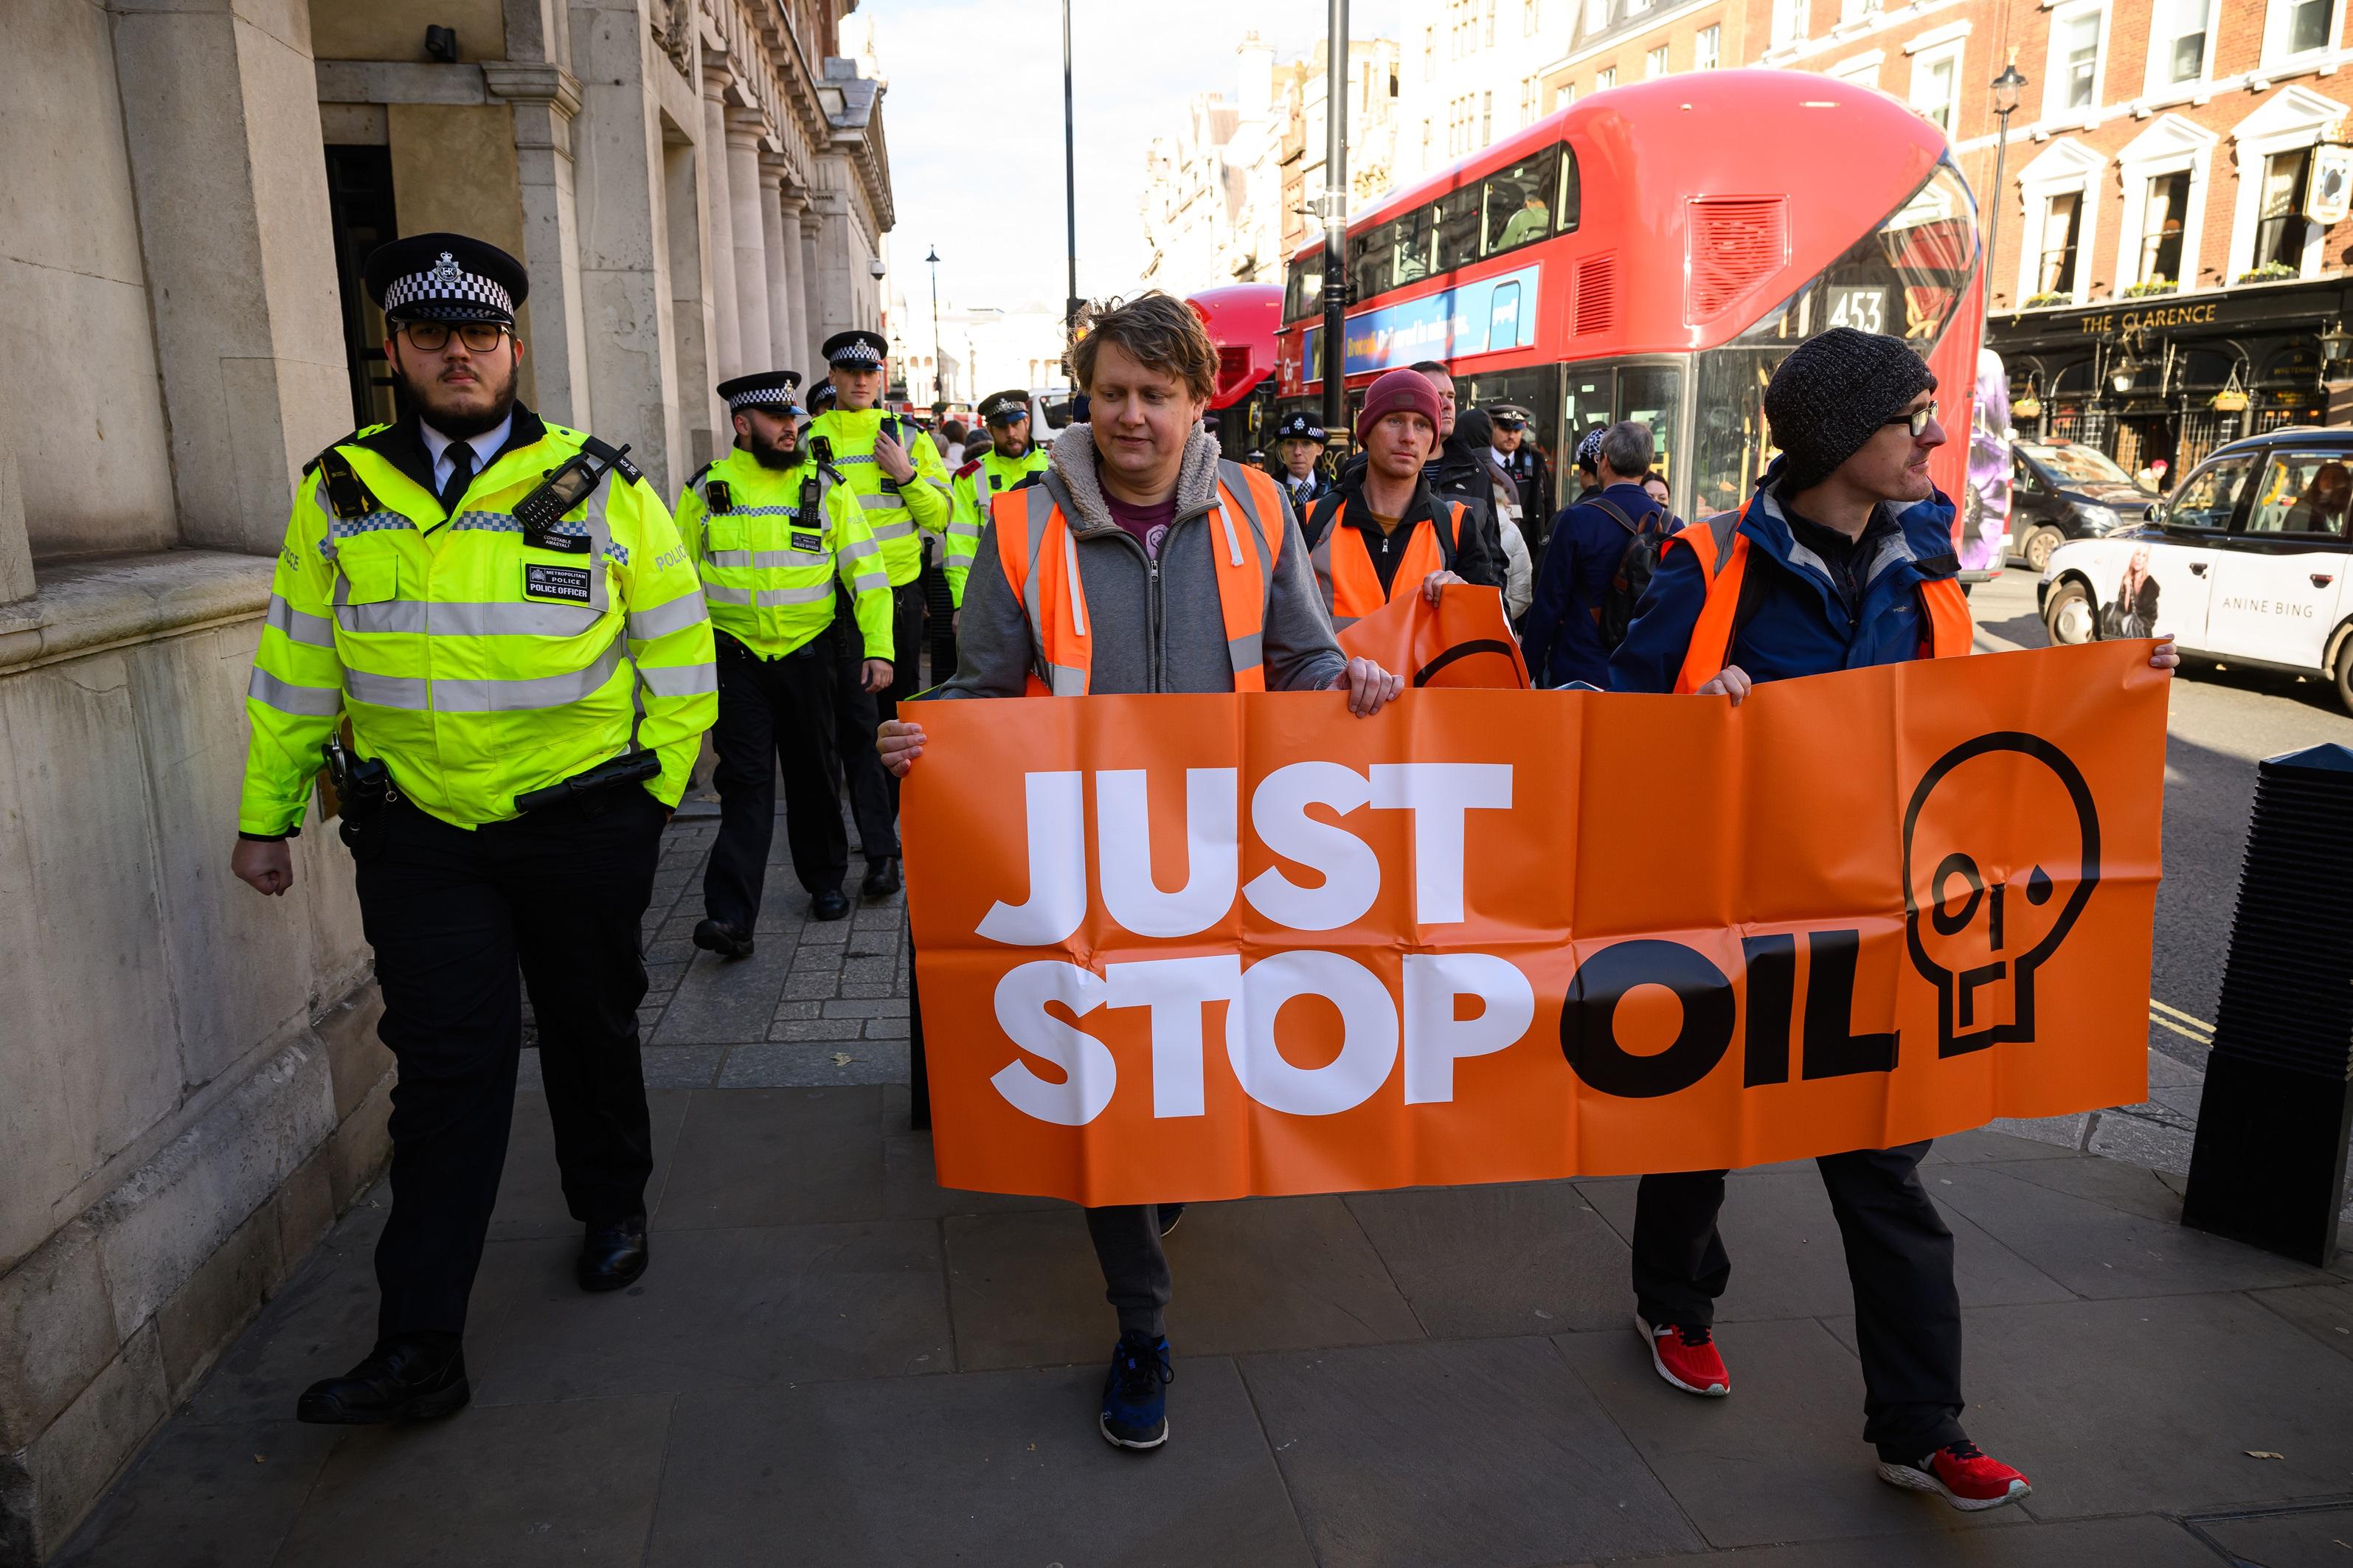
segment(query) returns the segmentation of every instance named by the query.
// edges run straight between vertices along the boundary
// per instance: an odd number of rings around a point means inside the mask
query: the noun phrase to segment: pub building
[[[2353,286],[2340,278],[2245,284],[2221,290],[2027,310],[1989,320],[1985,343],[2001,356],[2009,380],[2014,437],[2023,440],[2083,443],[2101,449],[2129,475],[2158,457],[2170,464],[2168,484],[2224,442],[2284,426],[2346,424],[2353,411]]]

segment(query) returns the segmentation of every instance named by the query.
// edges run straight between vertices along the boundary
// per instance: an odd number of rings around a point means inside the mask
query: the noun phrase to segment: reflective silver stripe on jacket
[[[294,609],[282,596],[272,594],[266,616],[266,624],[279,630],[292,641],[311,646],[332,647],[333,644],[333,623],[329,619]]]
[[[645,689],[656,697],[673,698],[715,693],[717,689],[716,663],[706,663],[679,666],[638,666],[638,672]]]
[[[1055,506],[1050,492],[1041,485],[1028,489],[1026,508],[1028,556],[1023,585],[1023,601],[1031,633],[1035,658],[1040,679],[1055,696],[1083,696],[1087,691],[1088,671],[1056,665],[1049,659],[1039,587],[1039,560]],[[1075,542],[1065,527],[1062,552],[1068,574],[1075,631],[1082,637],[1088,635],[1083,595],[1077,568]]]
[[[703,595],[708,604],[766,607],[829,602],[834,596],[833,584],[828,582],[807,585],[756,590],[723,584],[705,584]]]
[[[536,710],[564,706],[585,700],[602,689],[623,665],[623,639],[617,635],[596,659],[582,670],[539,678],[511,679],[459,679],[384,676],[347,669],[344,687],[351,701],[417,711],[459,712],[494,712]]]
[[[251,671],[248,696],[271,709],[292,715],[311,717],[332,717],[342,710],[343,692],[341,689],[300,686],[284,680],[258,667]]]
[[[646,643],[691,627],[708,618],[703,595],[698,591],[689,591],[662,605],[643,610],[629,612],[627,617],[628,636],[634,640]]]
[[[876,542],[881,542],[909,537],[915,531],[915,525],[911,518],[902,517],[896,521],[881,524],[871,529],[871,536]]]
[[[337,620],[346,629],[359,635],[407,635],[482,637],[513,636],[575,637],[592,629],[601,616],[589,605],[531,602],[458,603],[410,600],[395,600],[369,604],[337,605]]]
[[[904,510],[903,498],[897,494],[877,492],[860,494],[858,498],[860,506],[865,510]]]

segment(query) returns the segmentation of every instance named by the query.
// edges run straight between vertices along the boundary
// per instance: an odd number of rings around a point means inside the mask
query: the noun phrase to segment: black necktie
[[[451,465],[449,476],[443,486],[438,498],[446,514],[453,518],[474,474],[476,455],[470,443],[456,440],[446,450]]]

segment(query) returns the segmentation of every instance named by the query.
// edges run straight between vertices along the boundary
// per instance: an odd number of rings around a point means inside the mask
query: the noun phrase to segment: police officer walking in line
[[[378,1033],[398,1062],[390,1118],[392,1206],[375,1255],[381,1300],[375,1347],[347,1373],[311,1384],[297,1405],[301,1421],[357,1425],[448,1415],[470,1397],[461,1344],[468,1303],[506,1155],[521,1047],[520,965],[539,1028],[542,1068],[568,1207],[586,1227],[575,1277],[591,1292],[627,1287],[646,1269],[645,1188],[653,1161],[635,1011],[648,986],[639,945],[663,829],[716,709],[712,636],[693,568],[664,507],[624,454],[588,435],[547,425],[514,399],[523,347],[512,331],[528,278],[512,256],[459,235],[430,234],[390,242],[368,258],[364,283],[388,321],[385,352],[405,395],[401,418],[337,441],[306,469],[277,567],[247,702],[252,728],[232,873],[267,895],[291,884],[290,849],[324,750],[335,777],[362,913],[385,1006]]]
[[[814,418],[806,436],[818,461],[835,466],[853,492],[881,552],[893,598],[893,647],[901,652],[891,685],[880,694],[866,691],[860,662],[842,651],[837,731],[867,868],[860,890],[866,897],[887,897],[901,886],[896,816],[897,782],[882,772],[873,752],[878,721],[895,717],[898,702],[921,688],[916,653],[923,637],[922,550],[918,530],[944,532],[949,524],[950,497],[947,473],[934,443],[878,406],[884,386],[885,339],[870,330],[838,332],[822,344],[836,406]]]
[[[1272,459],[1267,466],[1292,505],[1295,516],[1304,520],[1312,504],[1335,489],[1321,465],[1327,437],[1325,430],[1303,410],[1296,410],[1279,422],[1271,441]]]
[[[679,530],[698,568],[715,635],[719,705],[713,732],[723,818],[703,879],[706,917],[693,931],[694,945],[733,960],[751,955],[774,824],[776,774],[783,772],[790,856],[817,920],[842,920],[850,910],[841,887],[848,865],[848,839],[839,806],[839,772],[835,749],[837,579],[852,598],[864,689],[881,691],[892,677],[892,602],[880,552],[853,493],[835,470],[817,464],[802,448],[793,398],[799,374],[783,370],[742,376],[718,385],[734,427],[734,449],[690,479],[676,509]]]
[[[1525,406],[1505,403],[1488,410],[1493,430],[1493,460],[1512,478],[1519,491],[1520,515],[1524,535],[1533,553],[1543,551],[1553,513],[1553,475],[1550,462],[1536,445],[1531,429],[1534,418]]]
[[[965,584],[994,496],[1037,483],[1049,466],[1047,451],[1032,440],[1028,392],[1019,388],[995,393],[983,400],[979,413],[989,444],[957,469],[952,481],[953,509],[945,542],[945,573],[954,609],[960,611]],[[944,669],[934,656],[934,684],[942,683],[955,674],[953,659]],[[976,450],[968,443],[967,454]]]

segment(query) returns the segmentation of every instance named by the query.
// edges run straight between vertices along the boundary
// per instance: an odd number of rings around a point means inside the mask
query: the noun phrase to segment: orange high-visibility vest
[[[1344,526],[1345,501],[1335,501],[1330,520],[1310,554],[1317,579],[1336,632],[1402,596],[1411,596],[1430,573],[1444,569],[1458,547],[1465,504],[1451,502],[1443,552],[1434,525],[1428,520],[1417,521],[1387,595],[1359,531]]]
[[[1025,606],[1032,639],[1033,665],[1027,695],[1082,696],[1090,691],[1093,642],[1074,546],[1066,518],[1052,495],[1059,483],[1002,492],[991,501],[991,519],[999,559],[1008,585]],[[1261,471],[1220,459],[1217,505],[1205,521],[1211,531],[1217,587],[1237,692],[1265,691],[1262,634],[1266,602],[1282,545],[1285,510],[1274,479]]]
[[[1725,512],[1694,524],[1669,537],[1661,549],[1680,543],[1693,549],[1709,580],[1707,594],[1674,688],[1677,693],[1694,692],[1725,668],[1736,627],[1735,621],[1751,545],[1749,538],[1736,530],[1743,512]],[[1924,579],[1917,586],[1929,627],[1921,650],[1924,657],[1962,658],[1972,652],[1973,625],[1967,597],[1955,578]]]

